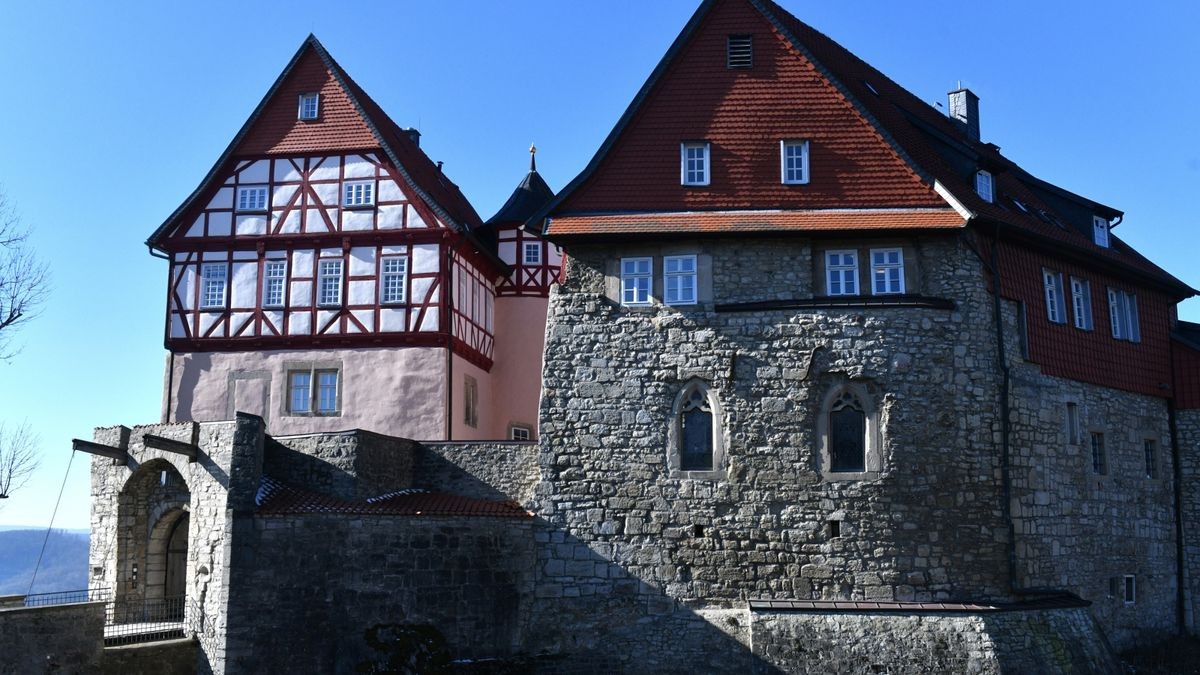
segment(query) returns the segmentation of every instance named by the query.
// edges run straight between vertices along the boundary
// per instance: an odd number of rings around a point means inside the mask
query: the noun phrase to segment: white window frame
[[[690,141],[681,143],[681,184],[687,186],[706,186],[711,184],[711,160],[710,143],[706,141]],[[699,157],[689,157],[689,152],[700,149],[701,153]],[[699,165],[695,169],[688,164],[693,161],[698,161]]]
[[[260,213],[268,211],[269,205],[269,190],[267,185],[246,185],[248,186],[238,186],[236,203],[238,212]],[[250,204],[246,204],[246,195],[253,195],[252,200]]]
[[[319,102],[320,96],[318,92],[307,92],[299,95],[298,112],[298,119],[307,121],[316,120],[319,116]],[[306,115],[306,104],[311,102],[311,113]]]
[[[342,190],[342,206],[346,208],[362,208],[374,206],[376,189],[374,180],[345,181]]]
[[[342,294],[344,262],[342,259],[318,259],[317,307],[338,307],[342,305]]]
[[[228,264],[223,262],[205,263],[201,265],[201,278],[200,309],[225,309],[228,296]],[[219,300],[213,299],[215,295],[211,291],[216,288],[219,292]]]
[[[387,255],[380,258],[379,296],[380,304],[387,305],[403,304],[407,302],[407,291],[408,257],[401,255]]]
[[[542,242],[523,242],[522,249],[522,264],[526,266],[540,266],[542,263]],[[533,255],[530,255],[532,251]]]
[[[904,253],[902,248],[881,248],[879,249],[870,249],[871,271],[871,286],[873,295],[892,295],[905,293]],[[886,272],[897,269],[898,273],[897,285],[893,288]],[[881,263],[875,259],[877,255],[887,256],[894,253],[898,261],[894,262],[885,261]],[[880,272],[885,272],[883,277],[884,289],[880,290]]]
[[[510,440],[517,441],[532,441],[532,430],[529,426],[513,424],[510,429]]]
[[[858,251],[851,249],[826,250],[824,256],[825,260],[826,294],[830,296],[854,296],[860,294],[860,283],[858,271]],[[850,265],[840,262],[835,265],[830,261],[833,255],[843,256],[850,255],[853,261]],[[838,280],[839,290],[835,292],[834,287],[835,272],[839,274]],[[847,291],[845,282],[849,278],[853,283],[853,288]],[[845,276],[846,271],[850,273],[849,277]]]
[[[650,304],[651,300],[653,280],[653,257],[632,257],[620,259],[620,297],[622,306],[645,306]],[[627,264],[636,266],[645,264],[645,271],[636,268],[632,271],[627,271]]]
[[[286,371],[285,387],[286,414],[290,416],[339,416],[341,412],[342,391],[343,385],[340,367],[331,367],[319,365],[290,368]],[[320,393],[327,388],[321,386],[322,376],[333,374],[334,386],[332,406],[325,406]],[[296,392],[297,388],[296,379],[299,375],[306,378],[305,388],[307,389],[303,398],[303,408],[297,406]]]
[[[663,260],[663,273],[664,278],[663,291],[664,303],[668,305],[693,305],[698,303],[698,284],[697,255],[687,255],[665,256]],[[690,278],[691,285],[686,294],[682,284]],[[683,268],[690,262],[690,269]]]
[[[1136,295],[1122,290],[1109,287],[1108,290],[1110,323],[1112,335],[1114,339],[1136,343],[1140,343],[1140,324],[1138,312]]]
[[[1073,321],[1076,328],[1083,330],[1093,330],[1094,326],[1090,288],[1090,282],[1085,279],[1071,276],[1070,280],[1072,299]]]
[[[1093,216],[1093,234],[1094,244],[1107,249],[1110,245],[1109,233],[1110,227],[1110,221],[1100,216]]]
[[[1060,324],[1066,324],[1066,314],[1065,299],[1063,295],[1063,276],[1061,272],[1043,268],[1044,295],[1047,318],[1051,323]]]
[[[287,261],[282,259],[266,259],[263,266],[262,303],[263,308],[274,307],[284,307],[286,299],[287,271]],[[277,299],[273,297],[277,294]]]
[[[781,140],[780,145],[781,179],[783,184],[788,185],[808,184],[810,179],[809,166],[809,140]],[[789,157],[789,150],[799,149],[799,158]],[[789,159],[799,159],[799,167],[794,164],[789,167]]]
[[[990,203],[994,202],[994,177],[989,171],[983,170],[978,170],[975,175],[975,189],[977,193],[981,198]]]

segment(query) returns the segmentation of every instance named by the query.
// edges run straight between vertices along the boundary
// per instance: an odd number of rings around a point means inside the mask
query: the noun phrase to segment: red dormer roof
[[[420,149],[408,133],[401,129],[345,72],[313,35],[309,35],[246,122],[197,188],[155,231],[146,242],[149,246],[159,248],[164,239],[202,198],[217,188],[216,181],[237,158],[340,150],[379,150],[385,155],[408,187],[441,219],[451,227],[467,235],[482,224],[480,217],[459,189]],[[320,113],[317,121],[298,120],[299,95],[315,91],[320,93]]]

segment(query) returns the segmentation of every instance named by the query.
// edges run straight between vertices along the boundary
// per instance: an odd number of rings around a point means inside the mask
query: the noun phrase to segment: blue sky
[[[34,244],[52,267],[55,290],[43,314],[16,337],[24,350],[0,369],[0,422],[28,422],[40,436],[45,460],[34,482],[0,506],[0,523],[46,526],[66,469],[71,437],[90,438],[93,426],[158,422],[162,389],[165,263],[149,256],[142,242],[196,186],[309,32],[314,32],[338,61],[400,125],[420,127],[423,147],[461,187],[485,219],[499,207],[527,168],[529,143],[539,145],[538,167],[552,188],[559,189],[582,169],[694,9],[698,0],[586,2],[557,0],[373,2],[339,5],[311,2],[100,3],[0,2],[0,63],[6,64],[6,90],[0,110],[0,185],[35,231]],[[982,135],[1035,175],[1126,212],[1117,234],[1193,287],[1200,287],[1195,200],[1200,181],[1200,91],[1193,85],[1200,62],[1200,4],[1012,0],[1000,3],[781,0],[783,7],[835,39],[924,99],[941,102],[960,81],[981,96]],[[88,527],[87,455],[73,463],[56,527]],[[1183,304],[1180,317],[1200,322],[1200,300]]]

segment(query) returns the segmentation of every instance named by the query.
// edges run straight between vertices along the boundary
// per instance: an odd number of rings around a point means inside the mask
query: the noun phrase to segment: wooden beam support
[[[129,458],[127,451],[125,449],[109,446],[94,442],[77,439],[73,439],[72,444],[73,450],[110,458],[122,464],[127,463]]]
[[[190,462],[195,462],[199,454],[199,449],[195,444],[166,438],[155,435],[147,434],[143,436],[143,443],[146,447],[182,455],[186,456]]]

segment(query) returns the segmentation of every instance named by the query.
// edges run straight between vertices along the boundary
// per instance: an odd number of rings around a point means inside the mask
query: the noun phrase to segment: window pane
[[[713,470],[713,462],[712,413],[699,409],[693,409],[684,413],[681,417],[682,445],[680,455],[680,469],[685,470]]]
[[[317,412],[332,412],[336,411],[337,392],[337,373],[330,371],[318,372],[318,385]]]
[[[311,377],[310,373],[304,372],[293,372],[290,377],[290,410],[293,412],[309,412],[310,408],[310,381]]]
[[[830,452],[831,472],[865,472],[865,414],[848,406],[829,413],[830,437]]]

